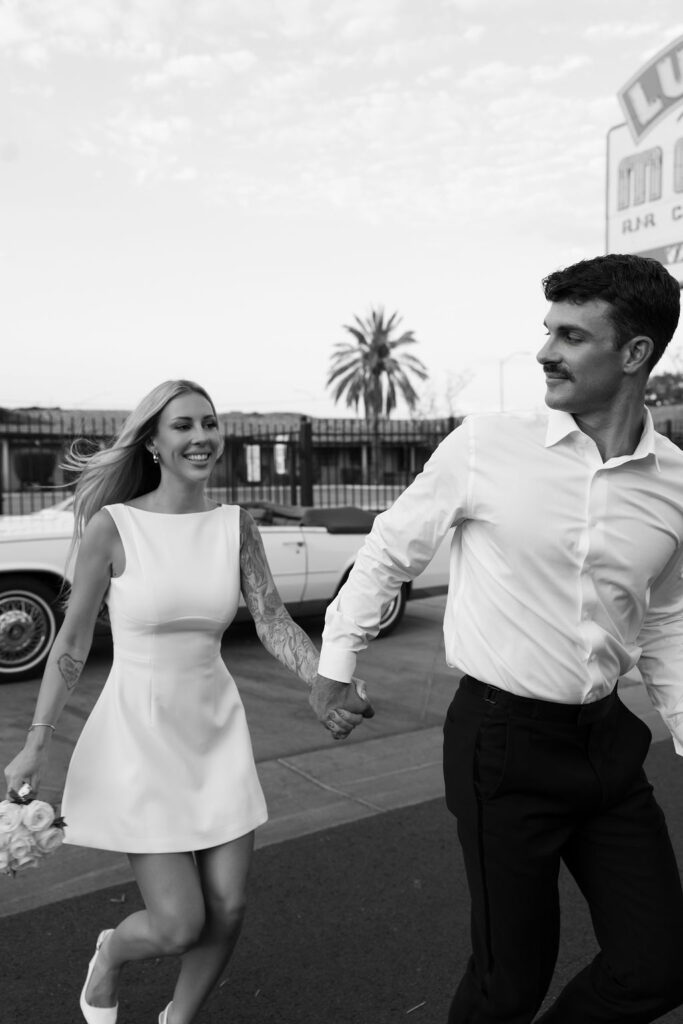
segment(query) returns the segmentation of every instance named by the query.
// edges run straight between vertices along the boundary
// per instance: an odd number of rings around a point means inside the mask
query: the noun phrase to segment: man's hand
[[[340,682],[318,675],[312,686],[309,698],[309,703],[320,722],[331,732],[334,739],[344,739],[365,718],[374,717],[374,710],[368,700],[365,684],[362,680],[354,678],[350,684]]]

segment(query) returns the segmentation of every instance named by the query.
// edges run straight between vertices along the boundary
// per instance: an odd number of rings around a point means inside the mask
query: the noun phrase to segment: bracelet
[[[54,732],[56,727],[48,723],[39,722],[35,722],[31,724],[28,730],[29,733],[34,729],[38,727],[45,727],[50,729]]]

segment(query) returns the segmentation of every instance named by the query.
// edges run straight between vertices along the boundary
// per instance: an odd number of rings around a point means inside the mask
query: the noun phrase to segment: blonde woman
[[[5,770],[8,789],[28,784],[37,793],[51,738],[61,711],[80,676],[91,645],[95,621],[103,600],[107,601],[114,643],[112,671],[74,749],[61,808],[67,822],[67,843],[127,853],[146,908],[99,934],[79,1000],[87,1024],[116,1024],[120,968],[129,961],[179,953],[182,965],[171,1001],[159,1016],[159,1024],[190,1024],[226,966],[241,928],[254,830],[268,818],[240,696],[220,656],[221,636],[237,610],[240,588],[265,648],[311,687],[316,677],[318,654],[307,635],[291,620],[274,585],[258,530],[249,514],[237,506],[216,505],[206,494],[207,480],[223,449],[215,409],[207,392],[193,381],[163,382],[142,400],[111,447],[86,458],[72,454],[72,464],[80,473],[75,499],[75,539],[80,541],[67,614],[49,657],[25,746]],[[325,724],[336,737],[344,736],[371,711],[360,682],[346,704],[326,709]]]

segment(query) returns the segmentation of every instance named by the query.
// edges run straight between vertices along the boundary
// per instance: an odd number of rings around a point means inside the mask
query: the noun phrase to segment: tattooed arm
[[[242,594],[255,623],[258,635],[266,650],[302,679],[311,688],[316,680],[319,654],[307,635],[291,618],[278,592],[267,561],[260,533],[251,515],[242,508],[240,523],[241,547],[240,561]],[[345,738],[364,717],[369,717],[373,713],[364,694],[364,684],[359,680],[354,680],[356,687],[345,686],[343,697],[328,702],[323,710],[319,700],[314,701],[312,692],[309,702],[324,726],[330,731],[335,739]]]
[[[291,618],[279,594],[266,558],[263,542],[258,528],[251,515],[246,510],[240,509],[240,554],[241,588],[245,602],[254,620],[258,635],[266,650],[300,678],[310,687],[316,678],[319,654],[308,636]]]
[[[33,790],[37,792],[41,771],[46,761],[51,737],[60,714],[79,679],[91,646],[97,615],[110,582],[118,537],[115,525],[107,512],[101,510],[93,518],[86,529],[79,547],[66,614],[47,661],[32,721],[40,724],[28,732],[24,747],[5,769],[7,788],[18,790],[25,781],[29,782]]]

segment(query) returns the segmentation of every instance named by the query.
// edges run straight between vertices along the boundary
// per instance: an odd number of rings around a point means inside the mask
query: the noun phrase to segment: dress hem
[[[146,853],[151,854],[193,852],[208,849],[231,842],[246,835],[265,824],[269,820],[267,815],[249,826],[229,835],[223,835],[210,839],[204,838],[200,840],[198,844],[188,844],[187,839],[169,840],[168,835],[159,841],[159,845],[155,845],[147,835],[143,844],[124,848],[120,846],[104,845],[102,840],[75,839],[65,836],[63,844],[68,845],[111,852],[130,854]]]

